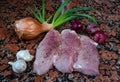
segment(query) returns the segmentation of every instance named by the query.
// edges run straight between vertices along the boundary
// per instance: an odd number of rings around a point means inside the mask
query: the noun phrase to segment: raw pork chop
[[[36,56],[33,68],[34,72],[38,74],[39,75],[45,74],[45,73],[49,71],[49,68],[50,70],[53,64],[53,61],[54,63],[57,56],[60,52],[60,50],[59,46],[61,43],[61,37],[58,31],[52,30],[50,30],[46,35],[45,37],[41,42],[38,47],[36,52]]]
[[[83,35],[80,36],[81,46],[82,47],[79,51],[79,53],[77,61],[75,62],[73,66],[75,71],[77,71],[81,72],[85,74],[91,75],[95,75],[99,74],[98,68],[99,62],[98,52],[95,45],[97,44],[88,37]]]
[[[73,71],[73,65],[74,63],[77,59],[78,54],[77,51],[79,51],[81,47],[80,40],[78,37],[78,36],[75,32],[68,29],[67,30],[63,30],[61,34],[62,38],[61,42],[62,40],[61,49],[61,54],[59,54],[59,56],[55,63],[54,64],[54,65],[57,69],[63,73],[69,73]]]
[[[82,35],[79,37],[74,31],[67,29],[62,31],[61,36],[58,31],[52,30],[49,31],[46,35],[44,39],[42,40],[37,49],[35,62],[34,63],[34,72],[35,72],[40,75],[41,75],[49,71],[49,69],[51,69],[53,65],[60,71],[64,73],[69,73],[73,71],[78,71],[88,75],[95,75],[99,74],[98,68],[99,62],[98,52],[96,48],[96,43],[88,37],[83,35]]]

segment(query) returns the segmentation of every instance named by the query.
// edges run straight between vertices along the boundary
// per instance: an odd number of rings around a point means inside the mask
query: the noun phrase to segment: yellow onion
[[[17,34],[19,37],[20,38],[27,40],[29,40],[33,39],[39,35],[41,33],[48,31],[53,28],[53,25],[52,24],[48,24],[47,22],[42,23],[42,24],[33,18],[29,17],[25,18],[15,21],[14,26],[15,26],[15,30]]]

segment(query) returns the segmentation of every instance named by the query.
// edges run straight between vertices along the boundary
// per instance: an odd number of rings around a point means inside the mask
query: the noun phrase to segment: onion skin
[[[25,40],[30,40],[35,38],[41,33],[48,31],[53,28],[53,25],[51,24],[45,23],[47,22],[42,23],[42,24],[35,19],[30,17],[26,17],[28,18],[25,18],[15,21],[14,25],[15,29],[16,32],[20,39],[21,38]]]

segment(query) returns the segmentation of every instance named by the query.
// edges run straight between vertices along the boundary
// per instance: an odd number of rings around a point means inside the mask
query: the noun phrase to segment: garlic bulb
[[[18,59],[22,59],[26,61],[31,61],[33,58],[32,54],[31,56],[28,50],[21,50],[19,51],[18,51],[16,55],[17,59],[18,61]]]
[[[8,62],[8,64],[12,65],[12,67],[13,71],[17,73],[21,73],[26,70],[27,66],[26,62],[23,60],[18,60],[15,62]]]

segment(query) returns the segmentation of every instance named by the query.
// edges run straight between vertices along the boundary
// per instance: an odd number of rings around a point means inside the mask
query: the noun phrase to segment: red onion
[[[93,38],[96,42],[100,43],[104,43],[105,41],[108,37],[108,35],[101,31],[96,31],[94,35],[93,34]]]
[[[89,25],[88,25],[87,29],[86,29],[88,33],[92,33],[90,34],[97,32],[95,31],[99,31],[100,30],[98,25],[93,23]]]
[[[75,32],[80,33],[82,30],[82,24],[79,20],[75,19],[71,21],[71,29],[77,31]]]

